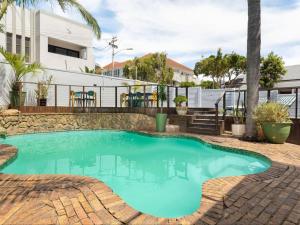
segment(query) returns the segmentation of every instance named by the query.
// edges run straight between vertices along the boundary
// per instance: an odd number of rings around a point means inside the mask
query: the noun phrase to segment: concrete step
[[[213,108],[200,108],[196,109],[189,109],[188,112],[189,115],[204,114],[213,114],[217,111]]]
[[[201,119],[193,118],[191,124],[203,124],[201,123],[210,124],[215,124],[216,122],[215,117],[213,118],[206,118],[202,119],[204,118]],[[223,121],[224,120],[219,120],[219,123],[222,123]]]
[[[220,131],[219,131],[214,128],[206,128],[192,127],[188,127],[187,130],[187,132],[199,134],[214,135],[220,135]]]
[[[210,123],[192,123],[188,125],[188,127],[192,127],[203,128],[211,128],[216,129],[216,124]],[[218,128],[220,127],[219,125]]]
[[[207,115],[205,114],[210,115],[215,115],[216,113],[216,111],[192,111],[194,112],[189,112],[189,115]]]
[[[200,115],[195,115],[194,114],[193,119],[206,119],[215,120],[216,118],[215,114],[204,114]],[[219,116],[219,119],[223,118]]]

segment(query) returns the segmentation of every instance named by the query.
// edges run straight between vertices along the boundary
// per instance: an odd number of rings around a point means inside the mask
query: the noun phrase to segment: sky
[[[170,58],[174,59],[192,68],[203,57],[216,53],[218,48],[222,48],[224,53],[236,52],[245,55],[247,46],[247,0],[242,0],[79,0],[93,15],[97,19],[102,30],[102,37],[100,41],[95,39],[93,44],[97,63],[102,66],[111,62],[111,49],[107,44],[113,36],[118,36],[119,49],[133,48],[133,51],[122,51],[116,55],[115,61],[121,61],[152,52],[166,52]],[[272,51],[283,57],[287,65],[300,64],[300,0],[262,0],[262,55],[266,55]],[[80,21],[80,17],[72,9],[64,15]],[[47,7],[58,14],[63,15],[57,6]]]

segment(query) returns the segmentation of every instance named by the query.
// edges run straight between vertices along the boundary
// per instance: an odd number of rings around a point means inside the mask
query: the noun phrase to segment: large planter
[[[183,116],[187,114],[188,108],[186,107],[178,107],[180,106],[176,107],[176,110],[177,114]]]
[[[39,99],[37,100],[38,102],[38,106],[47,106],[47,99]]]
[[[281,144],[285,143],[290,133],[292,123],[263,123],[262,126],[264,133],[264,134],[266,138],[269,142],[277,144]]]
[[[156,116],[156,131],[159,132],[165,132],[166,130],[167,114],[159,113],[157,113]]]
[[[244,136],[246,129],[246,128],[245,124],[232,124],[232,134],[234,137],[238,137],[239,138]]]
[[[261,124],[258,124],[256,125],[257,129],[257,140],[260,141],[264,141],[266,139],[264,133],[263,129]]]
[[[20,93],[16,91],[10,91],[10,104],[11,108],[17,108],[21,106],[24,106],[26,96],[26,92],[22,92]]]

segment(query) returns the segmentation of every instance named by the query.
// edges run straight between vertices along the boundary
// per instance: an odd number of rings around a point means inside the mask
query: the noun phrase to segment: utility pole
[[[114,57],[116,53],[115,54],[115,49],[118,49],[118,45],[116,45],[116,43],[118,40],[116,36],[114,36],[110,42],[109,43],[109,44],[112,48],[112,76],[114,76]]]

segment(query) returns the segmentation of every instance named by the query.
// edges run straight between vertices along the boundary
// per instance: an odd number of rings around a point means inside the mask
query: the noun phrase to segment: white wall
[[[93,32],[86,26],[66,19],[52,14],[47,13],[43,11],[39,11],[36,16],[40,29],[38,31],[37,36],[39,36],[39,49],[40,54],[37,60],[43,65],[50,68],[61,69],[66,69],[72,71],[80,71],[80,68],[84,68],[86,66],[90,68],[94,68],[95,66],[92,44],[93,36]],[[87,59],[76,58],[52,53],[48,52],[48,38],[52,38],[80,46],[86,48],[87,52]]]

